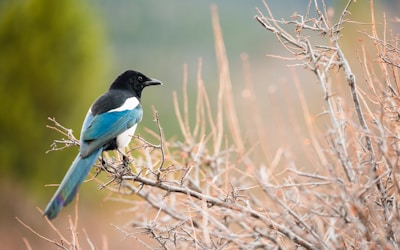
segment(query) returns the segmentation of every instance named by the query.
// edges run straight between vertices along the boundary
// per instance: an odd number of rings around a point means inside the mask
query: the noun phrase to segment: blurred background
[[[289,62],[266,57],[267,54],[286,55],[272,34],[265,31],[253,18],[257,13],[256,7],[265,12],[262,1],[182,0],[159,1],[151,0],[144,1],[130,0],[111,1],[101,0],[61,0],[57,1],[41,0],[1,0],[0,5],[0,95],[2,102],[0,109],[0,130],[2,134],[0,142],[0,200],[0,242],[8,249],[25,249],[23,238],[27,239],[36,250],[48,248],[49,244],[40,239],[17,223],[15,216],[53,240],[54,234],[36,208],[43,209],[56,189],[44,185],[60,182],[79,148],[75,147],[60,151],[46,153],[53,141],[63,136],[45,127],[50,123],[46,118],[53,117],[65,127],[73,129],[75,136],[79,137],[80,127],[88,108],[97,96],[106,91],[112,81],[126,69],[136,69],[165,83],[162,87],[145,89],[143,96],[144,119],[136,132],[140,134],[144,127],[155,129],[151,108],[153,104],[158,111],[166,138],[180,138],[172,101],[172,91],[181,94],[183,65],[187,63],[189,96],[195,96],[197,67],[199,57],[203,59],[203,78],[212,101],[218,87],[218,71],[215,57],[210,8],[212,3],[218,7],[219,17],[230,64],[231,77],[239,113],[247,111],[241,108],[245,100],[241,55],[248,54],[254,87],[263,116],[266,131],[274,131],[275,122],[268,122],[270,117],[285,116],[287,102],[281,100],[282,96],[297,98],[286,66]],[[120,239],[116,242],[108,242],[110,249],[121,249],[133,247],[135,243],[125,238],[112,224],[121,225],[125,222],[115,214],[115,204],[104,201],[105,192],[98,191],[93,181],[81,187],[80,222],[86,229],[96,245],[100,246],[104,238]],[[322,111],[321,93],[312,75],[298,70],[312,114],[316,115]],[[275,17],[289,19],[294,12],[304,13],[309,1],[267,1]],[[369,1],[358,1],[352,8],[352,20],[370,23]],[[399,10],[400,2],[386,0],[375,3],[377,16],[382,17],[382,10],[387,10],[388,19],[394,18],[394,10]],[[73,205],[65,208],[54,223],[63,229],[67,229],[66,214],[73,213]],[[342,41],[350,43],[360,38],[362,34],[349,30]],[[332,9],[341,10],[347,1],[325,1]],[[271,143],[272,147],[279,147],[283,138],[275,138]],[[345,50],[352,51],[352,47],[344,45]],[[275,99],[275,105],[271,105],[270,97]],[[190,106],[194,107],[195,101],[190,101]],[[241,123],[246,123],[244,115]]]

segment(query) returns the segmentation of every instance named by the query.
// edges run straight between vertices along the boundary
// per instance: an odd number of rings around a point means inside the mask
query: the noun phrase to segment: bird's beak
[[[156,79],[153,78],[149,80],[144,83],[146,85],[144,86],[158,85],[162,85],[164,84],[160,81]]]

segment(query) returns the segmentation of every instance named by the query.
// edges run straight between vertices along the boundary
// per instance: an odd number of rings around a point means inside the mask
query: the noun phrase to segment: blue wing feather
[[[104,113],[94,116],[88,114],[87,118],[85,120],[83,127],[84,130],[81,133],[81,145],[80,152],[83,158],[85,157],[100,147],[101,147],[111,140],[131,127],[142,119],[143,111],[139,104],[135,109],[131,110],[108,112]]]

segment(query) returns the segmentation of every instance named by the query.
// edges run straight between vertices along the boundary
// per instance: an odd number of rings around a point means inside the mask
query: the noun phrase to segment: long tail
[[[52,198],[48,204],[43,215],[48,217],[50,220],[56,217],[59,212],[63,206],[65,206],[72,201],[76,194],[79,186],[86,178],[90,170],[98,158],[102,151],[102,148],[100,148],[85,158],[81,158],[80,154],[78,154],[65,176],[57,190]]]

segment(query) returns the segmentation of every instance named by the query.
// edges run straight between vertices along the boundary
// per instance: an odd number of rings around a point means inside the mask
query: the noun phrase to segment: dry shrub
[[[315,160],[305,170],[297,165],[288,149],[280,148],[275,152],[269,152],[266,138],[269,132],[264,130],[255,93],[249,93],[254,126],[246,128],[254,130],[260,140],[244,142],[234,102],[228,63],[216,8],[211,8],[219,73],[219,88],[216,102],[216,110],[212,110],[202,77],[202,61],[199,60],[197,80],[197,97],[195,110],[189,109],[187,93],[187,73],[185,67],[183,102],[174,94],[174,104],[176,115],[184,140],[166,140],[162,133],[162,123],[154,109],[158,131],[148,133],[160,141],[159,145],[152,144],[137,136],[134,150],[140,153],[128,169],[116,157],[108,156],[105,167],[98,163],[97,170],[106,172],[111,180],[102,186],[115,193],[115,200],[129,204],[135,216],[126,218],[127,223],[119,228],[126,236],[136,238],[136,234],[147,234],[156,241],[149,243],[142,242],[144,248],[182,249],[183,248],[204,249],[295,249],[396,249],[400,248],[399,185],[400,112],[399,79],[400,55],[396,37],[384,33],[383,37],[378,36],[372,0],[370,32],[364,32],[365,41],[360,41],[359,62],[364,73],[357,78],[340,44],[341,34],[349,20],[352,1],[348,2],[337,22],[333,22],[323,1],[311,0],[304,15],[294,14],[289,21],[275,19],[266,3],[264,12],[260,10],[255,18],[267,31],[275,34],[277,39],[291,56],[280,59],[293,61],[315,75],[323,94],[326,109],[322,115],[329,117],[325,132],[316,129],[298,78],[293,73],[293,82],[298,94],[306,126],[306,136],[310,141],[310,152]],[[60,241],[49,241],[67,249],[78,246],[60,237]],[[270,161],[255,161],[260,154],[272,154]],[[245,74],[249,74],[248,65],[244,56]],[[247,89],[252,91],[251,82],[247,76]],[[283,169],[277,178],[277,165]],[[311,40],[314,35],[319,37],[318,42]],[[361,78],[368,84],[358,85]],[[77,141],[68,133],[70,142]],[[287,32],[294,27],[295,35]],[[375,50],[367,49],[370,42]]]

